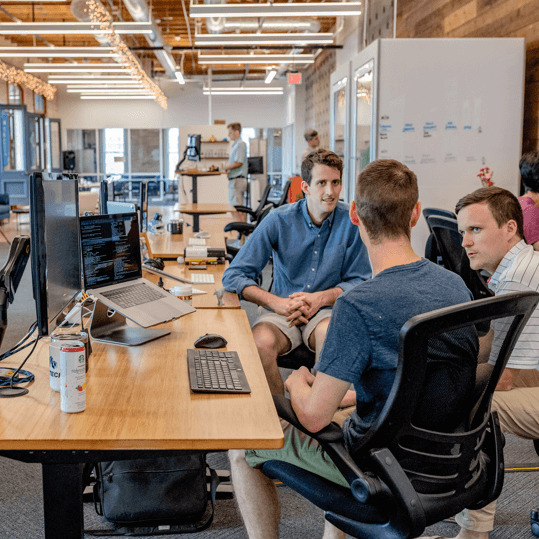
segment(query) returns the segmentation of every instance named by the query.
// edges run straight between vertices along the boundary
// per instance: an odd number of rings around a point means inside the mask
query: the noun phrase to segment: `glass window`
[[[29,164],[30,171],[39,171],[43,170],[44,166],[42,158],[43,140],[43,117],[39,115],[30,115],[28,123],[29,132],[28,135],[29,149],[30,147],[29,156],[30,161]]]
[[[25,158],[24,154],[25,150],[24,137],[24,111],[20,109],[3,109],[1,118],[2,128],[1,133],[2,137],[3,159],[3,171],[25,171]]]
[[[61,157],[60,120],[46,119],[48,139],[48,169],[57,170],[62,170]]]
[[[36,93],[34,93],[34,111],[40,113],[45,113],[46,111],[46,102],[45,98],[41,95]]]
[[[354,79],[355,87],[356,111],[356,131],[355,136],[356,150],[356,161],[355,178],[370,161],[370,154],[372,121],[373,109],[372,90],[374,61],[371,60],[356,71]]]
[[[130,148],[131,174],[142,173],[151,173],[160,174],[160,137],[159,129],[130,129]]]
[[[102,146],[102,153],[103,157],[102,164],[102,171],[107,175],[118,174],[122,175],[126,172],[126,155],[127,151],[126,138],[126,133],[124,129],[120,128],[108,128],[100,131],[100,138]]]
[[[88,129],[84,130],[78,129],[68,129],[67,133],[66,150],[74,152],[75,156],[75,165],[74,172],[87,175],[97,173],[97,138],[95,129]]]
[[[164,174],[166,179],[174,179],[175,169],[180,160],[179,143],[179,128],[170,128],[164,130],[164,146],[165,150],[164,154],[165,158]]]
[[[23,104],[23,91],[20,86],[16,84],[12,84],[8,83],[8,104]]]

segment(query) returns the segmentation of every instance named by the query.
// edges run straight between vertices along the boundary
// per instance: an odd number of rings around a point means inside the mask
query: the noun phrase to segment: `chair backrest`
[[[255,216],[254,217],[254,221],[257,221],[264,208],[267,204],[268,199],[272,186],[268,183],[265,188],[260,199],[258,207],[256,208],[254,212]]]
[[[490,439],[500,431],[491,423],[490,406],[493,392],[521,331],[539,302],[539,293],[528,291],[488,298],[438,310],[414,317],[402,327],[399,338],[399,359],[393,387],[381,413],[373,425],[352,449],[352,454],[362,469],[369,468],[367,456],[376,448],[388,448],[398,461],[418,495],[428,525],[475,503],[484,498],[490,502],[498,494],[503,482],[503,457],[500,440],[494,441]],[[501,343],[494,365],[486,382],[481,381],[481,389],[477,397],[472,390],[468,401],[451,403],[444,383],[451,375],[451,363],[459,361],[475,347],[475,324],[489,321],[504,318],[503,330],[494,338]],[[459,425],[450,426],[447,416],[444,421],[451,431],[440,425],[440,417],[444,412],[444,407],[459,414]],[[435,422],[437,427],[428,425]]]
[[[462,238],[458,230],[458,225],[455,219],[436,216],[428,216],[427,222],[435,239],[437,250],[440,254],[444,267],[449,270],[460,275],[472,293],[475,299],[481,299],[492,296],[493,292],[489,289],[486,282],[479,272],[471,269],[468,257],[462,245]]]
[[[430,226],[427,219],[431,216],[438,216],[457,220],[456,219],[457,217],[455,213],[451,211],[438,208],[424,208],[422,211],[423,215],[426,220],[430,231]]]
[[[288,180],[283,188],[282,195],[280,199],[276,204],[275,202],[275,207],[279,207],[288,202],[288,196],[290,188],[292,181]]]

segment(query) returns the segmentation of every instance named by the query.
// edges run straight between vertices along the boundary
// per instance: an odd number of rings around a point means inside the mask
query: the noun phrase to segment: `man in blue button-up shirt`
[[[223,283],[225,289],[239,294],[241,298],[259,305],[259,317],[253,328],[253,335],[272,394],[284,394],[284,387],[277,364],[277,356],[289,353],[303,342],[318,355],[325,337],[331,313],[331,307],[342,292],[371,277],[371,268],[366,249],[361,240],[357,228],[350,222],[348,205],[339,202],[342,185],[343,162],[334,152],[319,150],[310,154],[302,164],[302,189],[306,198],[293,204],[282,206],[271,213],[256,229],[224,274]],[[258,287],[256,280],[273,255],[273,282],[270,293]]]

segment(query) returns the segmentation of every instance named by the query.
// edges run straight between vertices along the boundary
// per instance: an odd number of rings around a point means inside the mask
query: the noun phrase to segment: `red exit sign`
[[[301,84],[302,80],[302,74],[300,73],[289,73],[288,76],[288,83],[291,84]]]

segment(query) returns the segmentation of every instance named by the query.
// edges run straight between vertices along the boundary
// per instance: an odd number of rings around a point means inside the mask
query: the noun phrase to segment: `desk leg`
[[[198,176],[194,175],[192,177],[192,202],[193,204],[198,203],[198,197],[197,182]]]
[[[84,535],[83,496],[83,464],[48,464],[42,463],[42,470],[45,526],[45,539],[82,539]]]
[[[200,218],[199,214],[193,214],[193,232],[199,232],[200,230]]]

